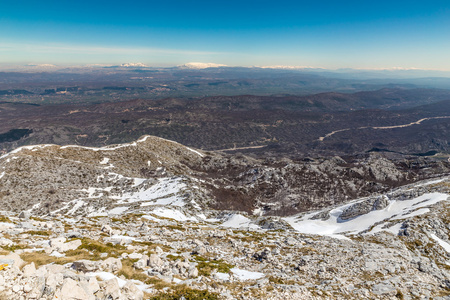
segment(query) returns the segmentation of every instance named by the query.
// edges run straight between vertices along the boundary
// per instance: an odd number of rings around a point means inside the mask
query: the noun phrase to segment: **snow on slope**
[[[233,214],[223,223],[221,225],[222,227],[237,228],[250,228],[259,229],[260,227],[255,224],[251,224],[252,220],[240,214]]]
[[[434,234],[431,234],[431,237],[442,247],[443,247],[446,252],[450,253],[450,244],[441,239]]]
[[[184,206],[184,203],[180,197],[175,195],[182,193],[187,187],[186,185],[179,176],[178,178],[159,178],[157,183],[152,185],[148,187],[143,186],[138,190],[134,192],[128,192],[121,195],[113,196],[113,198],[118,199],[117,203],[120,204],[127,203],[127,204],[136,202],[147,201],[145,204],[141,204],[141,206],[156,205],[167,205]],[[143,185],[142,183],[139,185]]]
[[[400,220],[421,214],[427,213],[429,209],[425,207],[448,199],[449,195],[444,193],[428,193],[419,197],[408,200],[391,200],[388,206],[384,209],[372,211],[366,214],[344,221],[338,218],[345,209],[354,204],[364,200],[359,200],[336,208],[330,211],[330,218],[327,220],[310,220],[317,212],[305,215],[301,217],[296,216],[284,218],[293,228],[299,232],[307,234],[332,235],[347,233],[350,234],[357,234],[372,228],[375,224],[380,223],[374,228],[372,233],[380,231],[390,221]],[[391,227],[390,231],[392,232],[394,228]]]

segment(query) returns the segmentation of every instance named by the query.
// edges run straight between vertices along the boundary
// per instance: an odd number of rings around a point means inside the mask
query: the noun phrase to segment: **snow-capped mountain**
[[[221,67],[225,67],[228,65],[214,63],[210,63],[195,62],[191,62],[181,65],[177,66],[180,68],[193,69],[197,69],[214,68]]]
[[[139,62],[135,63],[124,63],[119,66],[123,67],[149,67],[146,64]]]

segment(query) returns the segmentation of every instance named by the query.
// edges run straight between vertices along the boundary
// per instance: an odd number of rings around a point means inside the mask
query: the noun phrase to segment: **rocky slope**
[[[184,299],[278,299],[450,299],[450,261],[449,208],[450,182],[448,178],[403,187],[384,195],[378,205],[373,205],[371,198],[364,198],[340,207],[287,218],[272,217],[256,218],[236,213],[219,215],[215,218],[190,219],[170,205],[161,206],[161,211],[94,217],[78,214],[73,217],[61,214],[39,217],[23,212],[19,215],[11,212],[2,212],[0,226],[0,291],[4,299]],[[314,225],[318,234],[305,233]]]
[[[349,157],[320,158],[297,161],[286,159],[277,160],[269,158],[264,160],[241,155],[227,155],[222,153],[198,151],[174,142],[155,137],[146,136],[133,143],[97,148],[72,146],[43,145],[22,147],[0,157],[0,209],[18,212],[28,210],[41,215],[59,213],[71,215],[86,214],[91,216],[117,213],[149,211],[160,205],[170,205],[180,207],[193,217],[206,208],[243,211],[255,215],[289,215],[338,204],[360,197],[387,191],[404,184],[449,173],[450,164],[444,155],[439,158],[412,158],[390,159],[385,154],[373,153],[363,156]]]
[[[450,216],[449,211],[450,179],[447,175],[449,166],[445,156],[440,159],[396,159],[377,153],[365,156],[297,161],[265,159],[196,150],[171,141],[145,135],[136,142],[100,148],[48,145],[22,147],[0,157],[0,299],[183,299],[450,299]]]

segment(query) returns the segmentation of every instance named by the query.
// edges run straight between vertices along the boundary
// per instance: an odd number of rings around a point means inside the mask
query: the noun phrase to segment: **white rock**
[[[29,293],[33,288],[29,283],[26,283],[23,288],[23,290],[25,293]]]
[[[88,282],[88,287],[90,292],[95,293],[99,290],[100,290],[100,287],[96,278],[95,277],[91,277]]]
[[[23,267],[22,272],[23,272],[23,276],[26,277],[34,276],[36,273],[36,268],[34,262],[31,263]]]
[[[155,254],[151,254],[149,260],[149,266],[154,267],[161,267],[163,264],[163,262],[159,256]]]
[[[23,287],[20,285],[13,285],[12,290],[14,293],[19,293],[17,292],[22,291]]]
[[[62,273],[51,273],[47,278],[45,283],[46,287],[46,290],[52,293],[56,291],[56,287],[62,284],[64,279]]]
[[[138,253],[132,253],[127,256],[131,259],[141,259],[143,255],[144,254]]]
[[[121,292],[117,278],[113,278],[109,280],[105,282],[104,281],[105,286],[104,295],[105,295],[105,299],[117,299],[121,297]]]
[[[122,291],[122,296],[124,299],[131,300],[142,300],[144,296],[143,292],[142,291],[138,289],[136,285],[129,281],[123,286]]]
[[[73,268],[78,271],[85,272],[90,272],[94,271],[98,269],[98,265],[96,262],[88,260],[81,260],[73,262],[72,267]]]
[[[112,273],[119,271],[121,268],[122,270],[122,264],[120,260],[120,259],[114,258],[112,257],[108,258],[101,263],[101,265],[100,265],[103,270],[107,272],[114,272]]]
[[[95,300],[95,296],[92,294],[87,293],[76,281],[70,278],[65,278],[61,290],[57,291],[58,292],[54,294],[58,299],[65,300],[81,300],[79,299],[88,300]]]
[[[58,250],[60,252],[65,252],[70,250],[74,250],[78,248],[82,244],[81,240],[77,239],[63,244],[61,246]]]

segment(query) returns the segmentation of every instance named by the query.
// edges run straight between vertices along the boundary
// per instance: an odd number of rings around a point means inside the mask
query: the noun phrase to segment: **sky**
[[[450,1],[383,0],[373,1],[324,0],[320,1],[215,0],[203,1],[151,1],[82,0],[72,1],[0,0],[0,64],[52,64],[64,66],[94,64],[116,65],[121,63],[140,62],[152,66],[170,66],[193,62],[215,63],[233,66],[305,66],[332,69],[346,68],[369,69],[412,68],[450,71]]]

